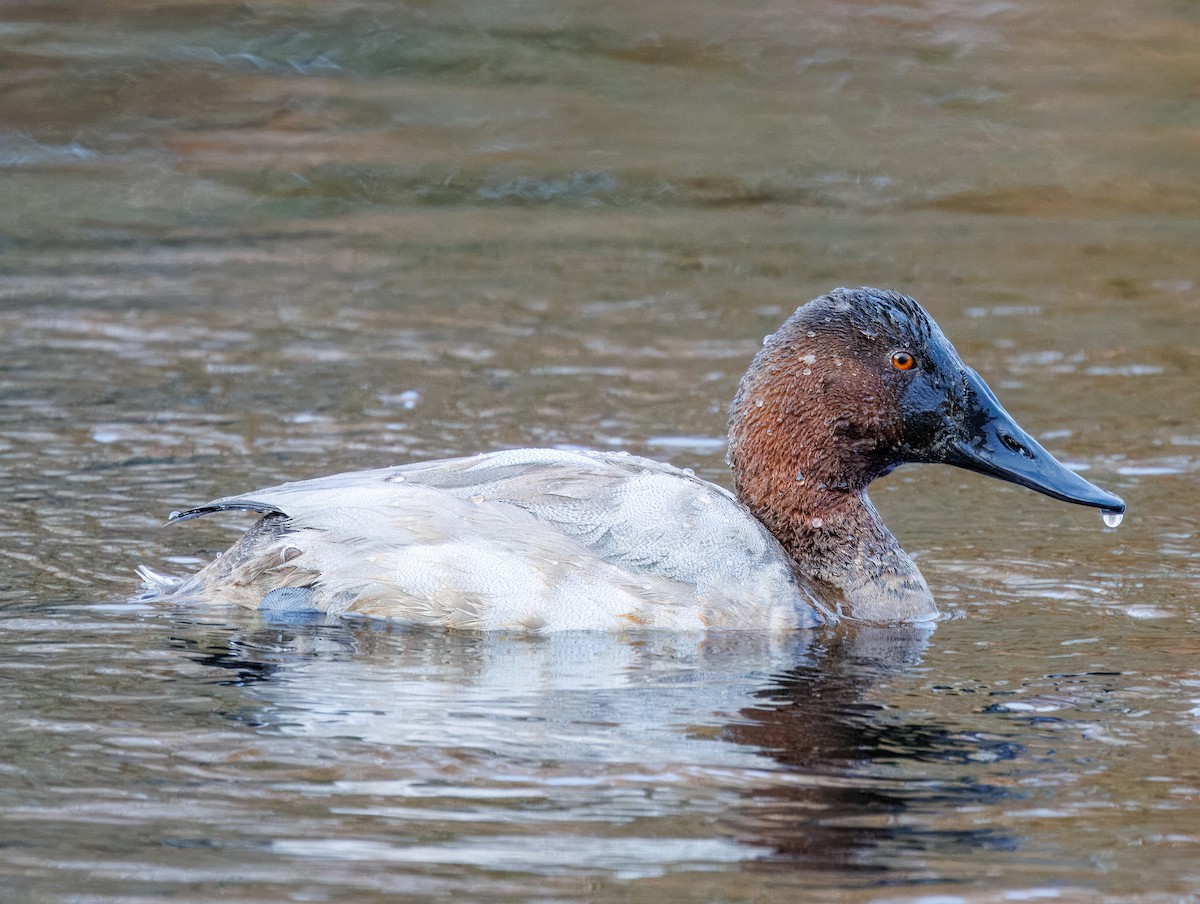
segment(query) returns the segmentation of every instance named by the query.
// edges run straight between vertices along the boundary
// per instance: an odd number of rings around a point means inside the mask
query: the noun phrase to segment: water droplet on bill
[[[1123,513],[1115,510],[1101,509],[1101,516],[1104,523],[1108,528],[1115,528],[1119,526],[1123,519]]]

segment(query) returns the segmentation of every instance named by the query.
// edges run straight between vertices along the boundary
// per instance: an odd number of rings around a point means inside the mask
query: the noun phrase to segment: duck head
[[[816,587],[822,603],[846,616],[874,621],[904,621],[933,616],[937,612],[923,578],[880,519],[866,495],[867,484],[904,463],[944,463],[1007,480],[1061,500],[1121,513],[1125,503],[1062,465],[1015,422],[979,375],[964,363],[933,320],[915,300],[893,291],[838,289],[799,308],[763,346],[742,381],[730,414],[729,459],[738,495],[791,553],[798,574]]]

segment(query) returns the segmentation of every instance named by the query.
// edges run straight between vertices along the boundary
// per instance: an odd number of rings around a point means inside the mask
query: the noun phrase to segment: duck
[[[575,630],[792,631],[845,621],[891,624],[931,622],[939,613],[928,584],[868,498],[868,485],[903,464],[942,463],[1017,484],[1061,501],[1094,507],[1115,521],[1126,503],[1067,468],[1018,425],[917,301],[897,291],[838,288],[799,307],[760,347],[738,387],[727,421],[732,491],[665,463],[622,452],[515,449],[324,476],[230,496],[170,515],[169,525],[228,510],[253,512],[260,516],[226,552],[187,577],[168,576],[141,567],[146,596],[241,606],[276,616],[365,617],[449,629],[535,633]]]

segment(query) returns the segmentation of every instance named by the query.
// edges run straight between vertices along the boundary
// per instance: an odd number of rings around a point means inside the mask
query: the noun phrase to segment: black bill
[[[984,381],[967,367],[966,408],[958,413],[962,432],[947,438],[942,448],[942,462],[1018,484],[1062,501],[1095,507],[1116,514],[1124,513],[1126,506],[1121,498],[1096,486],[1062,464],[1022,429],[1004,409]]]

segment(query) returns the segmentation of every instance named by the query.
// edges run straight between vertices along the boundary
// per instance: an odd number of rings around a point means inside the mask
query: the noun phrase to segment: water
[[[11,5],[0,40],[0,676],[0,881],[9,899],[46,901],[483,900],[1180,900],[1200,886],[1200,639],[1196,615],[1200,385],[1194,335],[1200,207],[1194,164],[1200,21],[1186,4],[1062,4],[549,4],[185,3]],[[791,638],[478,637],[130,602],[137,564],[181,574],[227,546],[244,517],[162,526],[168,514],[222,495],[329,472],[523,445],[619,449],[665,459],[724,483],[724,409],[757,346],[799,303],[840,284],[889,286],[915,294],[1038,442],[1131,505],[1121,532],[1095,531],[1094,514],[961,471],[904,467],[873,489],[874,501],[923,569],[946,617],[934,629],[819,633]]]
[[[1101,510],[1101,517],[1106,527],[1114,529],[1118,527],[1123,522],[1124,513],[1114,510]]]

